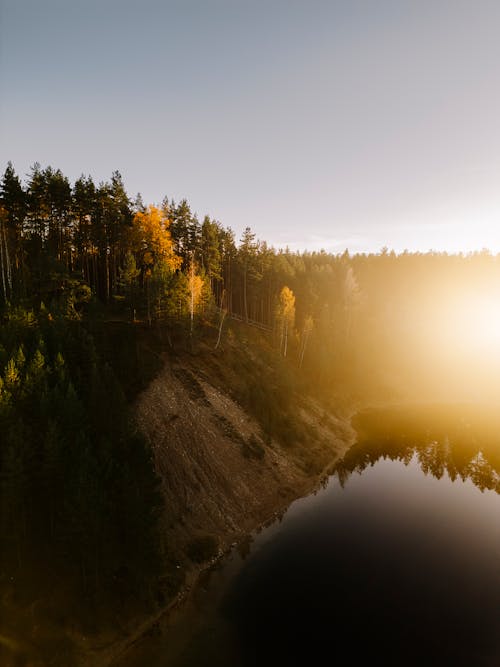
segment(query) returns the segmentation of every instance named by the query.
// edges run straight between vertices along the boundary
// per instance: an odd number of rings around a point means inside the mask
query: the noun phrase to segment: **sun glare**
[[[500,355],[500,300],[491,295],[476,295],[465,297],[454,305],[451,320],[453,337],[459,342],[461,347],[467,349],[471,352],[478,353],[491,359],[496,358]]]

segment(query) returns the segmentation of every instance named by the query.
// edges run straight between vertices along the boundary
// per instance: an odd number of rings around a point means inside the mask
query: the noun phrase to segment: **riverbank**
[[[164,508],[160,530],[166,565],[160,597],[166,600],[154,614],[118,619],[112,635],[102,636],[89,647],[88,640],[77,642],[82,648],[82,666],[105,667],[118,664],[130,648],[150,633],[172,612],[188,599],[202,574],[223,559],[234,545],[244,543],[250,534],[279,517],[293,501],[310,493],[320,486],[334,464],[354,442],[355,434],[350,424],[353,408],[338,401],[323,402],[304,387],[298,374],[280,359],[261,335],[242,328],[231,335],[223,350],[199,349],[196,354],[162,349],[158,361],[161,371],[137,398],[134,410],[138,427],[149,442],[159,479]]]
[[[134,637],[121,651],[116,653],[112,661],[108,664],[114,667],[128,667],[141,664],[144,655],[148,656],[148,651],[154,651],[158,649],[158,642],[163,642],[163,646],[168,646],[175,656],[178,649],[175,632],[171,628],[177,628],[177,616],[170,619],[170,615],[177,611],[186,612],[181,608],[184,603],[190,602],[192,595],[196,605],[196,594],[204,596],[207,579],[202,577],[203,573],[227,558],[229,552],[224,552],[207,564],[191,572],[192,579],[175,601],[142,628],[137,633]],[[419,404],[415,408],[420,415],[421,408],[425,407],[423,415],[425,429],[435,425],[435,414],[440,414],[443,405]],[[311,486],[303,495],[314,493],[329,475],[331,466],[329,466],[311,482]],[[351,427],[350,431],[352,439],[348,438],[344,441],[345,449],[338,451],[337,460],[350,448],[357,436]],[[462,406],[456,406],[458,411],[453,422],[463,426],[466,413],[461,412]],[[273,522],[281,513],[286,511],[288,505],[281,508],[260,525],[264,526]],[[400,412],[401,405],[397,406],[385,406],[388,411],[392,411],[397,417]],[[408,431],[399,429],[399,436],[404,439]],[[241,535],[241,542],[235,543],[234,548],[240,543],[244,546],[244,540],[249,536]],[[473,482],[483,490],[475,476]],[[386,420],[384,423],[390,430],[391,422]],[[435,475],[438,480],[442,478],[442,472]],[[151,633],[157,633],[159,637],[151,638]],[[454,480],[456,475],[452,475],[450,479]],[[405,413],[408,406],[404,403]],[[361,407],[356,413],[363,412]],[[147,643],[149,638],[149,644],[142,644],[143,641]],[[408,416],[411,420],[412,411]],[[173,636],[174,640],[173,646],[171,642]],[[494,422],[497,423],[497,414]],[[492,406],[487,406],[490,411]],[[458,456],[458,461],[463,457]],[[358,464],[354,467],[358,470]],[[164,635],[162,640],[160,634]],[[376,427],[378,422],[374,422]],[[427,475],[427,470],[423,470]],[[182,639],[180,645],[182,649]],[[156,648],[152,648],[156,643]],[[464,473],[460,472],[461,477]]]
[[[193,358],[188,356],[167,359],[160,374],[139,397],[136,404],[136,420],[151,445],[165,506],[161,529],[169,541],[165,545],[173,571],[166,574],[183,580],[180,588],[162,608],[148,618],[129,623],[121,629],[122,637],[106,644],[102,642],[86,649],[82,664],[95,667],[118,666],[131,648],[152,632],[189,598],[196,589],[201,575],[224,559],[234,545],[243,544],[250,534],[278,518],[293,501],[315,491],[324,481],[332,467],[354,442],[355,434],[350,423],[352,411],[345,409],[334,415],[315,399],[305,395],[295,396],[292,405],[294,422],[303,439],[286,446],[264,433],[260,423],[237,401],[230,389],[236,385],[236,379],[229,376],[227,360],[207,355]],[[214,545],[214,552],[208,556],[196,553],[196,544]]]
[[[294,501],[311,494],[318,490],[329,477],[331,469],[340,458],[347,452],[354,442],[356,434],[352,430],[352,437],[348,438],[332,460],[320,473],[309,480],[309,484],[302,487],[299,493],[291,496],[282,504],[273,508],[270,514],[262,516],[252,529],[233,536],[234,540],[209,561],[197,567],[192,567],[186,574],[186,583],[172,601],[163,609],[142,623],[128,639],[120,645],[114,646],[108,654],[96,667],[119,667],[123,664],[126,664],[127,654],[143,642],[147,640],[149,636],[159,630],[160,624],[169,624],[169,618],[195,595],[200,585],[204,585],[202,579],[203,575],[223,562],[229,555],[232,550],[242,547],[248,540],[251,535],[257,533],[273,523],[283,515]]]

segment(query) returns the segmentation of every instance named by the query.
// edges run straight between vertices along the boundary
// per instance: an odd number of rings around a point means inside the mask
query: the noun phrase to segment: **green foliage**
[[[157,539],[157,516],[160,498],[150,452],[132,424],[123,391],[111,367],[101,361],[92,337],[78,321],[41,314],[37,321],[18,310],[0,329],[0,338],[5,362],[0,387],[0,529],[3,537],[0,555],[0,581],[16,581],[16,596],[21,606],[38,598],[66,604],[74,608],[82,623],[87,623],[98,610],[111,609],[119,600],[153,605],[160,563]]]

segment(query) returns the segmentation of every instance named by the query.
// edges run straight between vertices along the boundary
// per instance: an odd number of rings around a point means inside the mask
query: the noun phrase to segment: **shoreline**
[[[321,471],[308,480],[298,492],[290,495],[286,500],[257,522],[251,529],[232,535],[230,540],[227,535],[221,539],[221,546],[217,555],[198,566],[194,565],[187,570],[185,582],[173,599],[168,602],[166,606],[141,622],[131,635],[125,639],[114,642],[104,650],[88,651],[83,658],[82,667],[119,667],[121,661],[131,649],[142,641],[162,622],[168,622],[168,617],[185,604],[196,591],[201,579],[202,575],[224,561],[233,549],[250,535],[270,525],[289,509],[292,503],[313,493],[331,476],[333,467],[338,460],[342,458],[354,443],[356,435],[351,423],[352,419],[359,410],[359,406],[341,418],[348,430],[348,435],[334,457],[325,465]]]

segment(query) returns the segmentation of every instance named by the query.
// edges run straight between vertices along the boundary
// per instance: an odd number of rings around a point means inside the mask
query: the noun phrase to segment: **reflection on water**
[[[472,405],[450,406],[433,405],[367,410],[358,414],[353,423],[358,433],[358,441],[335,467],[334,472],[343,486],[353,472],[361,473],[366,467],[374,465],[380,458],[403,462],[407,466],[415,456],[423,472],[441,480],[445,472],[452,481],[458,478],[463,480],[470,479],[481,491],[488,489],[500,493],[500,410],[496,406]]]
[[[364,412],[358,419],[359,441],[337,465],[331,478],[320,491],[293,504],[280,522],[263,531],[204,582],[192,602],[172,623],[163,628],[161,636],[142,645],[126,664],[170,667],[213,666],[310,665],[320,661],[335,665],[364,665],[498,667],[500,663],[500,560],[499,431],[484,422],[484,414],[406,408],[402,410]]]

